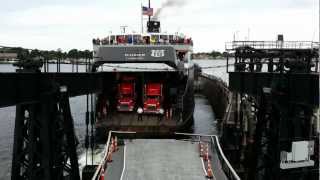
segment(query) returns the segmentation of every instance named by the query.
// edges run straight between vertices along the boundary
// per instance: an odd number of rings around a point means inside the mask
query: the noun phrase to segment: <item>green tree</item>
[[[209,55],[214,58],[215,58],[222,55],[219,51],[217,51],[213,50]]]
[[[78,50],[77,49],[73,49],[68,52],[68,57],[73,59],[77,59],[78,57]]]
[[[31,58],[35,58],[41,56],[41,52],[37,49],[35,49],[31,51],[30,56]]]
[[[84,58],[87,59],[92,59],[93,58],[93,54],[92,51],[86,50],[84,52]]]

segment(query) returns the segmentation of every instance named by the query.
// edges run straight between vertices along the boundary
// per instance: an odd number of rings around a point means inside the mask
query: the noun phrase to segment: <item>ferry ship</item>
[[[193,49],[193,42],[191,38],[187,38],[184,35],[163,33],[162,34],[159,21],[149,19],[147,23],[147,32],[139,34],[135,33],[125,33],[110,35],[104,38],[93,39],[94,62],[92,66],[92,71],[102,71],[105,75],[104,90],[96,96],[95,106],[96,110],[96,134],[100,137],[105,137],[106,133],[111,130],[116,131],[132,131],[151,136],[169,136],[178,131],[186,131],[191,130],[193,124],[194,100],[194,91],[193,87],[194,75],[194,66],[191,60],[191,56]]]

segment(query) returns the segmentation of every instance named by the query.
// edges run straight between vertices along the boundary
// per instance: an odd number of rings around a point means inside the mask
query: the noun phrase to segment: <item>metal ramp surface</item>
[[[192,143],[184,141],[174,140],[148,140],[139,139],[127,142],[126,146],[125,163],[125,168],[122,180],[130,180],[134,179],[145,180],[156,180],[160,179],[175,180],[185,180],[206,179],[204,173],[203,167],[199,155],[197,143]]]

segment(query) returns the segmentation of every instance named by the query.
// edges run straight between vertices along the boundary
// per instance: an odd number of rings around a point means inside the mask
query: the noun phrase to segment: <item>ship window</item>
[[[168,35],[160,35],[160,39],[159,42],[162,43],[168,43]]]
[[[177,58],[181,61],[188,62],[188,56],[186,52],[177,52]]]
[[[117,37],[116,35],[117,41],[117,43],[120,44],[125,43],[125,37],[122,35],[118,35]]]
[[[168,38],[168,36],[166,35],[160,35],[160,39],[167,40]]]
[[[113,35],[111,36],[110,37],[110,44],[114,44],[115,42],[115,36]]]
[[[133,35],[125,35],[125,42],[129,44],[132,44],[133,42]]]
[[[148,36],[144,36],[143,39],[143,43],[146,44],[150,44],[150,37]]]
[[[125,35],[124,37],[125,43],[129,43],[129,35]]]
[[[136,44],[142,44],[142,39],[141,35],[133,35],[133,43]]]
[[[107,38],[102,39],[102,44],[104,45],[109,44],[109,37],[105,37]]]
[[[152,35],[151,38],[151,43],[153,44],[157,44],[159,41],[159,35]]]
[[[169,43],[173,43],[174,37],[173,39],[173,35],[169,35]]]

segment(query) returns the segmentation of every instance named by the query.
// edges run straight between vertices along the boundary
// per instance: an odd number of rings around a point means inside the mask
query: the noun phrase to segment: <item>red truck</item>
[[[125,112],[126,111],[133,111],[135,106],[135,96],[136,98],[135,91],[135,83],[131,81],[132,82],[128,81],[129,82],[122,82],[118,84],[118,95],[117,110]]]
[[[162,87],[163,87],[161,83],[149,83],[144,85],[144,90],[143,109],[144,113],[154,113],[156,114],[163,113],[162,104],[163,96]]]

